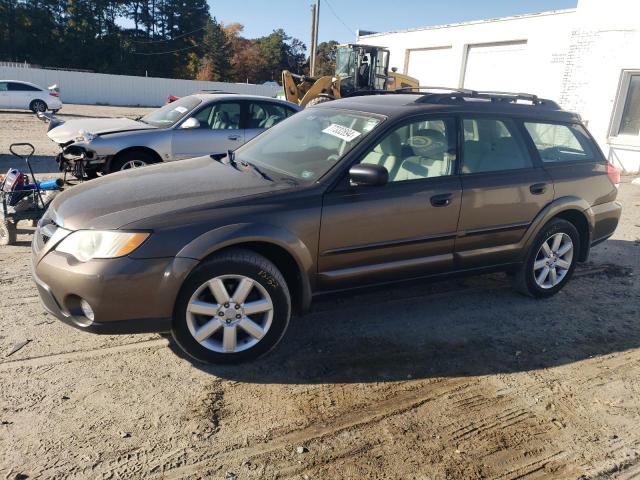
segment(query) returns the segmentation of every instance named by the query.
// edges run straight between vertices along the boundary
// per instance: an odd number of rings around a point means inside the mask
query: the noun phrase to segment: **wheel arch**
[[[194,268],[213,256],[223,251],[235,248],[240,248],[253,251],[263,256],[275,264],[283,275],[291,293],[294,310],[300,313],[308,310],[311,300],[311,283],[309,278],[315,264],[307,247],[289,231],[283,228],[267,225],[236,224],[224,227],[207,232],[186,245],[176,256],[181,257],[186,257],[198,260]]]
[[[116,160],[129,153],[136,152],[143,152],[153,157],[156,164],[162,162],[162,157],[153,149],[149,147],[143,146],[131,146],[133,147],[128,147],[119,151],[109,159],[107,167],[108,170],[111,171],[111,166],[112,162]]]
[[[570,222],[575,226],[579,233],[581,242],[578,260],[582,262],[588,258],[591,242],[591,238],[594,226],[594,218],[591,212],[591,207],[588,202],[581,198],[572,196],[566,196],[555,200],[544,208],[533,221],[527,233],[523,239],[524,248],[522,252],[527,252],[541,229],[551,220],[555,218],[560,218]]]

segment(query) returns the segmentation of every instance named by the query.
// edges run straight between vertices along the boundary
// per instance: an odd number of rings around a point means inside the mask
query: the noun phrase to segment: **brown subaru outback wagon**
[[[270,351],[283,336],[293,313],[307,310],[314,295],[361,286],[455,273],[473,273],[501,270],[509,273],[516,291],[536,297],[551,297],[568,283],[576,264],[586,259],[591,247],[613,235],[622,207],[615,201],[619,177],[575,114],[563,111],[554,103],[534,96],[456,91],[365,96],[329,102],[301,111],[225,157],[204,157],[119,173],[75,187],[56,198],[39,224],[33,242],[34,279],[46,309],[67,324],[96,333],[171,331],[178,345],[193,358],[206,362],[237,363]]]

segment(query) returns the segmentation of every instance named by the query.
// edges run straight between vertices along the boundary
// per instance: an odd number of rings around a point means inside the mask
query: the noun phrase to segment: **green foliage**
[[[329,75],[333,75],[335,70],[336,54],[336,49],[338,42],[332,40],[328,42],[322,42],[318,45],[318,49],[316,59],[316,77],[319,77]]]
[[[240,24],[222,25],[210,14],[207,0],[0,0],[0,61],[26,62],[41,66],[91,70],[96,72],[163,77],[261,83],[280,79],[281,70],[287,69],[295,73],[306,73],[308,62],[304,43],[288,35],[280,28],[269,35],[255,39],[246,39],[240,35],[243,28]],[[320,65],[330,65],[330,60],[324,60],[323,43],[320,47]]]

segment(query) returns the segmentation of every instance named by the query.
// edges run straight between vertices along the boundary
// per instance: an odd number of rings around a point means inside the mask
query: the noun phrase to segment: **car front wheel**
[[[580,237],[578,231],[572,223],[562,219],[552,219],[537,236],[530,249],[525,262],[515,273],[513,277],[513,286],[518,292],[535,297],[548,297],[555,294],[563,288],[569,280],[575,268],[580,250]]]
[[[251,360],[270,351],[284,335],[291,316],[291,302],[289,290],[283,276],[274,264],[267,259],[250,250],[234,249],[214,256],[196,269],[188,278],[182,288],[175,306],[172,328],[172,335],[179,347],[192,358],[206,363],[231,364]]]

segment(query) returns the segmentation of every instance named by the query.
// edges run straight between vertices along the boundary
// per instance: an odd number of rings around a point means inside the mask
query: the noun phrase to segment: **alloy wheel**
[[[147,163],[141,160],[130,160],[126,162],[125,162],[121,168],[121,170],[140,168],[144,167],[148,164]]]
[[[198,343],[209,350],[220,353],[237,353],[255,346],[265,336],[272,324],[274,309],[272,299],[266,290],[259,282],[242,275],[222,275],[207,281],[196,290],[187,304],[186,321],[189,332]]]
[[[571,268],[574,250],[573,242],[570,236],[565,233],[560,232],[552,235],[543,242],[537,254],[533,265],[534,277],[537,285],[543,289],[550,289],[561,283]]]

